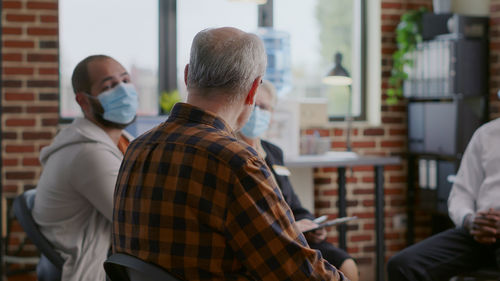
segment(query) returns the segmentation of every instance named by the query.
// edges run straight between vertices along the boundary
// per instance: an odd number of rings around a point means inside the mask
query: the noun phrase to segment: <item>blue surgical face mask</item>
[[[138,96],[134,86],[128,83],[120,83],[112,89],[104,92],[97,96],[97,98],[101,104],[104,111],[102,115],[103,119],[114,123],[121,124],[127,124],[133,121],[135,117],[138,106]]]
[[[257,138],[264,134],[268,128],[271,120],[271,111],[264,110],[257,106],[255,106],[247,122],[240,131],[245,137],[252,139]]]

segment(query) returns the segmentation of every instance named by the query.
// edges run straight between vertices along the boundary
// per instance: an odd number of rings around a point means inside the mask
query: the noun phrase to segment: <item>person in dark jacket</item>
[[[271,82],[264,80],[258,91],[254,109],[245,125],[239,132],[239,137],[253,147],[264,160],[272,172],[285,200],[288,204],[294,215],[298,229],[302,232],[317,226],[313,221],[314,217],[313,214],[303,207],[298,197],[295,193],[288,177],[289,172],[284,165],[283,152],[279,147],[267,141],[259,138],[265,133],[269,126],[276,101],[276,91]],[[313,249],[319,250],[325,259],[341,271],[349,280],[356,281],[359,279],[358,268],[353,258],[349,256],[346,252],[334,246],[326,241],[327,231],[322,227],[321,229],[304,233],[309,246]]]

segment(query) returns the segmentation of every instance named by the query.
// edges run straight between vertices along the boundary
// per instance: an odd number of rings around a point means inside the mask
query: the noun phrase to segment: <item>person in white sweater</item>
[[[127,146],[131,138],[123,129],[135,119],[138,102],[137,94],[130,81],[130,76],[120,63],[107,56],[97,55],[88,57],[78,64],[73,73],[72,82],[76,100],[82,109],[84,117],[75,119],[73,123],[59,132],[52,144],[42,149],[40,159],[43,166],[43,171],[37,186],[33,212],[33,216],[41,231],[65,260],[62,271],[62,281],[105,280],[103,265],[111,244],[111,233],[114,189],[120,165]]]
[[[390,281],[413,280],[447,280],[454,275],[487,266],[500,266],[500,145],[500,118],[482,125],[474,134],[466,149],[448,199],[448,214],[457,227],[440,233],[409,247],[392,257],[388,263],[388,273]]]

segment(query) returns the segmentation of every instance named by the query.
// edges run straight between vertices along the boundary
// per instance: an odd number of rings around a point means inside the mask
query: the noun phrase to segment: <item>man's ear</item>
[[[90,109],[90,105],[89,100],[85,93],[81,92],[77,92],[79,93],[76,93],[75,98],[76,101],[79,105],[84,113],[85,113]]]
[[[188,68],[189,64],[186,64],[184,71],[184,80],[186,87],[187,85],[187,80],[188,72]]]
[[[250,90],[247,95],[246,99],[245,100],[245,104],[250,105],[254,104],[255,99],[256,97],[257,89],[259,86],[262,80],[260,76],[253,81],[252,86]]]

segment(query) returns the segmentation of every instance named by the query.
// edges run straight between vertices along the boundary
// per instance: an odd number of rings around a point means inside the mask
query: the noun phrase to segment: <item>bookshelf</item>
[[[486,121],[488,116],[488,57],[488,17],[471,17],[454,14],[438,14],[426,13],[422,19],[422,30],[424,41],[418,44],[416,49],[410,56],[414,63],[411,68],[406,69],[408,76],[403,88],[404,94],[408,101],[408,193],[408,224],[407,241],[409,245],[414,243],[414,215],[417,210],[430,213],[432,217],[432,232],[436,233],[452,226],[447,213],[447,200],[452,184],[453,175],[457,172],[462,155],[474,131]]]

